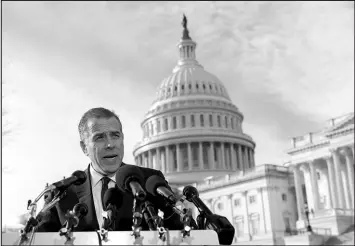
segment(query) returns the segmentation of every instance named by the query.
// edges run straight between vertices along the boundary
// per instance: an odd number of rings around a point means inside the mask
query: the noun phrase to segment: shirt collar
[[[90,164],[90,169],[91,179],[93,187],[95,187],[100,181],[100,180],[105,176],[101,174],[96,171],[92,166],[92,164]],[[111,176],[107,176],[115,183],[116,183],[115,176],[115,174]]]

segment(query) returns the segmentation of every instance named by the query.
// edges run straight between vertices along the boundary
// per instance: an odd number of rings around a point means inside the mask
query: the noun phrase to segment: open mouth
[[[107,160],[112,160],[116,158],[118,156],[116,155],[109,155],[102,157]]]

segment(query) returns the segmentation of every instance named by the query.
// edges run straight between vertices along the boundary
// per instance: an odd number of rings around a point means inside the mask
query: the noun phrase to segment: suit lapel
[[[90,168],[90,164],[85,171],[85,172],[87,176],[86,182],[83,184],[79,186],[77,186],[77,190],[76,191],[79,202],[84,203],[87,205],[88,209],[88,213],[83,219],[84,223],[83,224],[84,230],[90,229],[98,230],[99,228],[96,212],[93,200],[91,181]]]

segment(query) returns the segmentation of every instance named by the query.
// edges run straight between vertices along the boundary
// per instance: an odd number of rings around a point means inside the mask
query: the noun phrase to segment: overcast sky
[[[197,43],[197,59],[206,70],[214,74],[223,82],[233,102],[245,116],[243,124],[244,131],[256,141],[256,165],[267,163],[282,164],[287,158],[283,151],[290,148],[290,138],[322,129],[327,119],[354,111],[354,2],[122,2],[103,2],[2,2],[2,30],[3,82],[4,106],[9,113],[6,118],[14,132],[3,139],[2,154],[3,171],[2,204],[4,222],[12,222],[14,216],[25,211],[27,199],[33,199],[43,189],[46,182],[52,183],[78,169],[85,169],[90,161],[80,150],[77,126],[83,113],[90,108],[102,106],[114,110],[121,118],[125,135],[125,162],[133,163],[133,146],[142,138],[141,121],[155,97],[155,91],[163,79],[171,74],[178,57],[176,45],[182,34],[181,20],[183,12],[187,16],[190,35]]]

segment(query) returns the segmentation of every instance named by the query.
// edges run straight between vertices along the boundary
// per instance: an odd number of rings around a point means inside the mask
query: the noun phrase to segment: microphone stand
[[[148,210],[148,206],[150,206],[149,201],[147,201],[143,204],[143,208],[142,210],[143,216],[148,226],[150,231],[155,231],[157,230],[157,226],[154,219],[155,219],[153,214]]]
[[[164,242],[165,242],[167,237],[166,233],[167,231],[164,226],[163,223],[163,218],[162,218],[158,215],[157,214],[154,208],[152,203],[149,201],[145,201],[144,205],[144,209],[147,211],[148,217],[147,215],[148,221],[147,220],[148,227],[149,225],[150,230],[157,230],[159,234],[159,239],[160,239]],[[151,224],[154,226],[150,226],[149,224]]]
[[[102,213],[103,217],[103,222],[102,227],[98,232],[101,236],[103,241],[107,242],[108,240],[108,231],[112,231],[114,230],[114,226],[115,218],[113,220],[113,216],[115,216],[117,212],[117,207],[110,204],[107,207],[106,211],[105,211]],[[112,213],[110,217],[108,214],[109,212]],[[110,210],[112,211],[109,211]]]
[[[37,206],[38,201],[42,198],[43,195],[49,191],[53,190],[53,186],[49,186],[41,192],[38,196],[33,202],[29,199],[27,209],[30,210],[30,217],[26,223],[25,227],[24,228],[20,230],[20,240],[18,245],[22,245],[29,240],[31,245],[35,231],[37,229],[36,227],[39,223],[39,222],[36,216]],[[40,212],[40,213],[44,213],[46,212],[56,205],[62,198],[66,196],[66,190],[58,192],[52,200],[52,201],[47,204],[46,203]],[[30,231],[31,232],[30,237],[29,239],[27,235]]]
[[[136,198],[134,198],[133,203],[133,210],[132,208],[133,214],[133,218],[132,233],[131,235],[136,239],[140,237],[140,232],[142,229],[142,227],[140,226],[142,222],[142,205],[143,205],[142,201]]]

